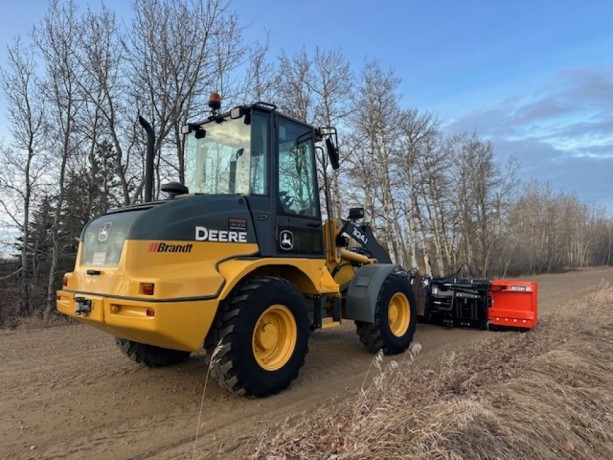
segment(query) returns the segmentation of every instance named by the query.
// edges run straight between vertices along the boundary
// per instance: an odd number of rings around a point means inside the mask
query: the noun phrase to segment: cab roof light
[[[201,123],[189,123],[187,124],[182,126],[181,129],[182,134],[186,135],[191,133],[195,131],[196,133],[196,138],[204,138],[206,134],[206,132]]]
[[[209,97],[208,106],[212,109],[213,113],[217,114],[217,112],[221,107],[221,103],[222,99],[218,92],[212,92]]]

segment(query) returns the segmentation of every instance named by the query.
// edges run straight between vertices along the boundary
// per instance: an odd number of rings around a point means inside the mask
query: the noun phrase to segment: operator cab
[[[324,257],[320,201],[319,197],[315,156],[315,142],[320,133],[312,126],[280,114],[274,105],[259,102],[249,106],[236,107],[229,112],[220,114],[216,98],[212,97],[210,105],[214,113],[205,121],[184,126],[185,142],[185,185],[191,194],[224,195],[241,195],[248,204],[262,256],[303,257]],[[334,144],[327,142],[329,151]]]

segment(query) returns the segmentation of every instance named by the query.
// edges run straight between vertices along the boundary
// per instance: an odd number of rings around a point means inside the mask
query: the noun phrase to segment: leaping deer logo
[[[112,226],[112,222],[106,222],[100,229],[98,235],[98,241],[103,242],[107,240],[109,236],[111,227]]]
[[[284,230],[280,232],[280,245],[281,249],[288,251],[293,249],[294,245],[293,244],[293,233],[288,230]]]

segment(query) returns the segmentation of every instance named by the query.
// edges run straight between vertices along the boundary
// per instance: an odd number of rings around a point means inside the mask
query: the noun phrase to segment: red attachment
[[[488,312],[488,318],[491,324],[499,326],[503,326],[528,329],[536,326],[538,321],[537,314],[537,283],[529,281],[505,280],[491,280],[490,296],[492,297],[492,305]]]

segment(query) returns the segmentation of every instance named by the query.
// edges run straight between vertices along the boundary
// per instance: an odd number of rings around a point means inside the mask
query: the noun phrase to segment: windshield
[[[202,125],[206,132],[205,138],[197,139],[195,131],[186,136],[185,156],[185,184],[189,189],[190,193],[207,194],[268,194],[267,168],[266,164],[267,128],[264,115],[254,111],[252,115],[250,124],[245,124],[244,116],[237,119],[225,118],[221,123],[213,122]],[[253,141],[251,134],[253,129]]]

